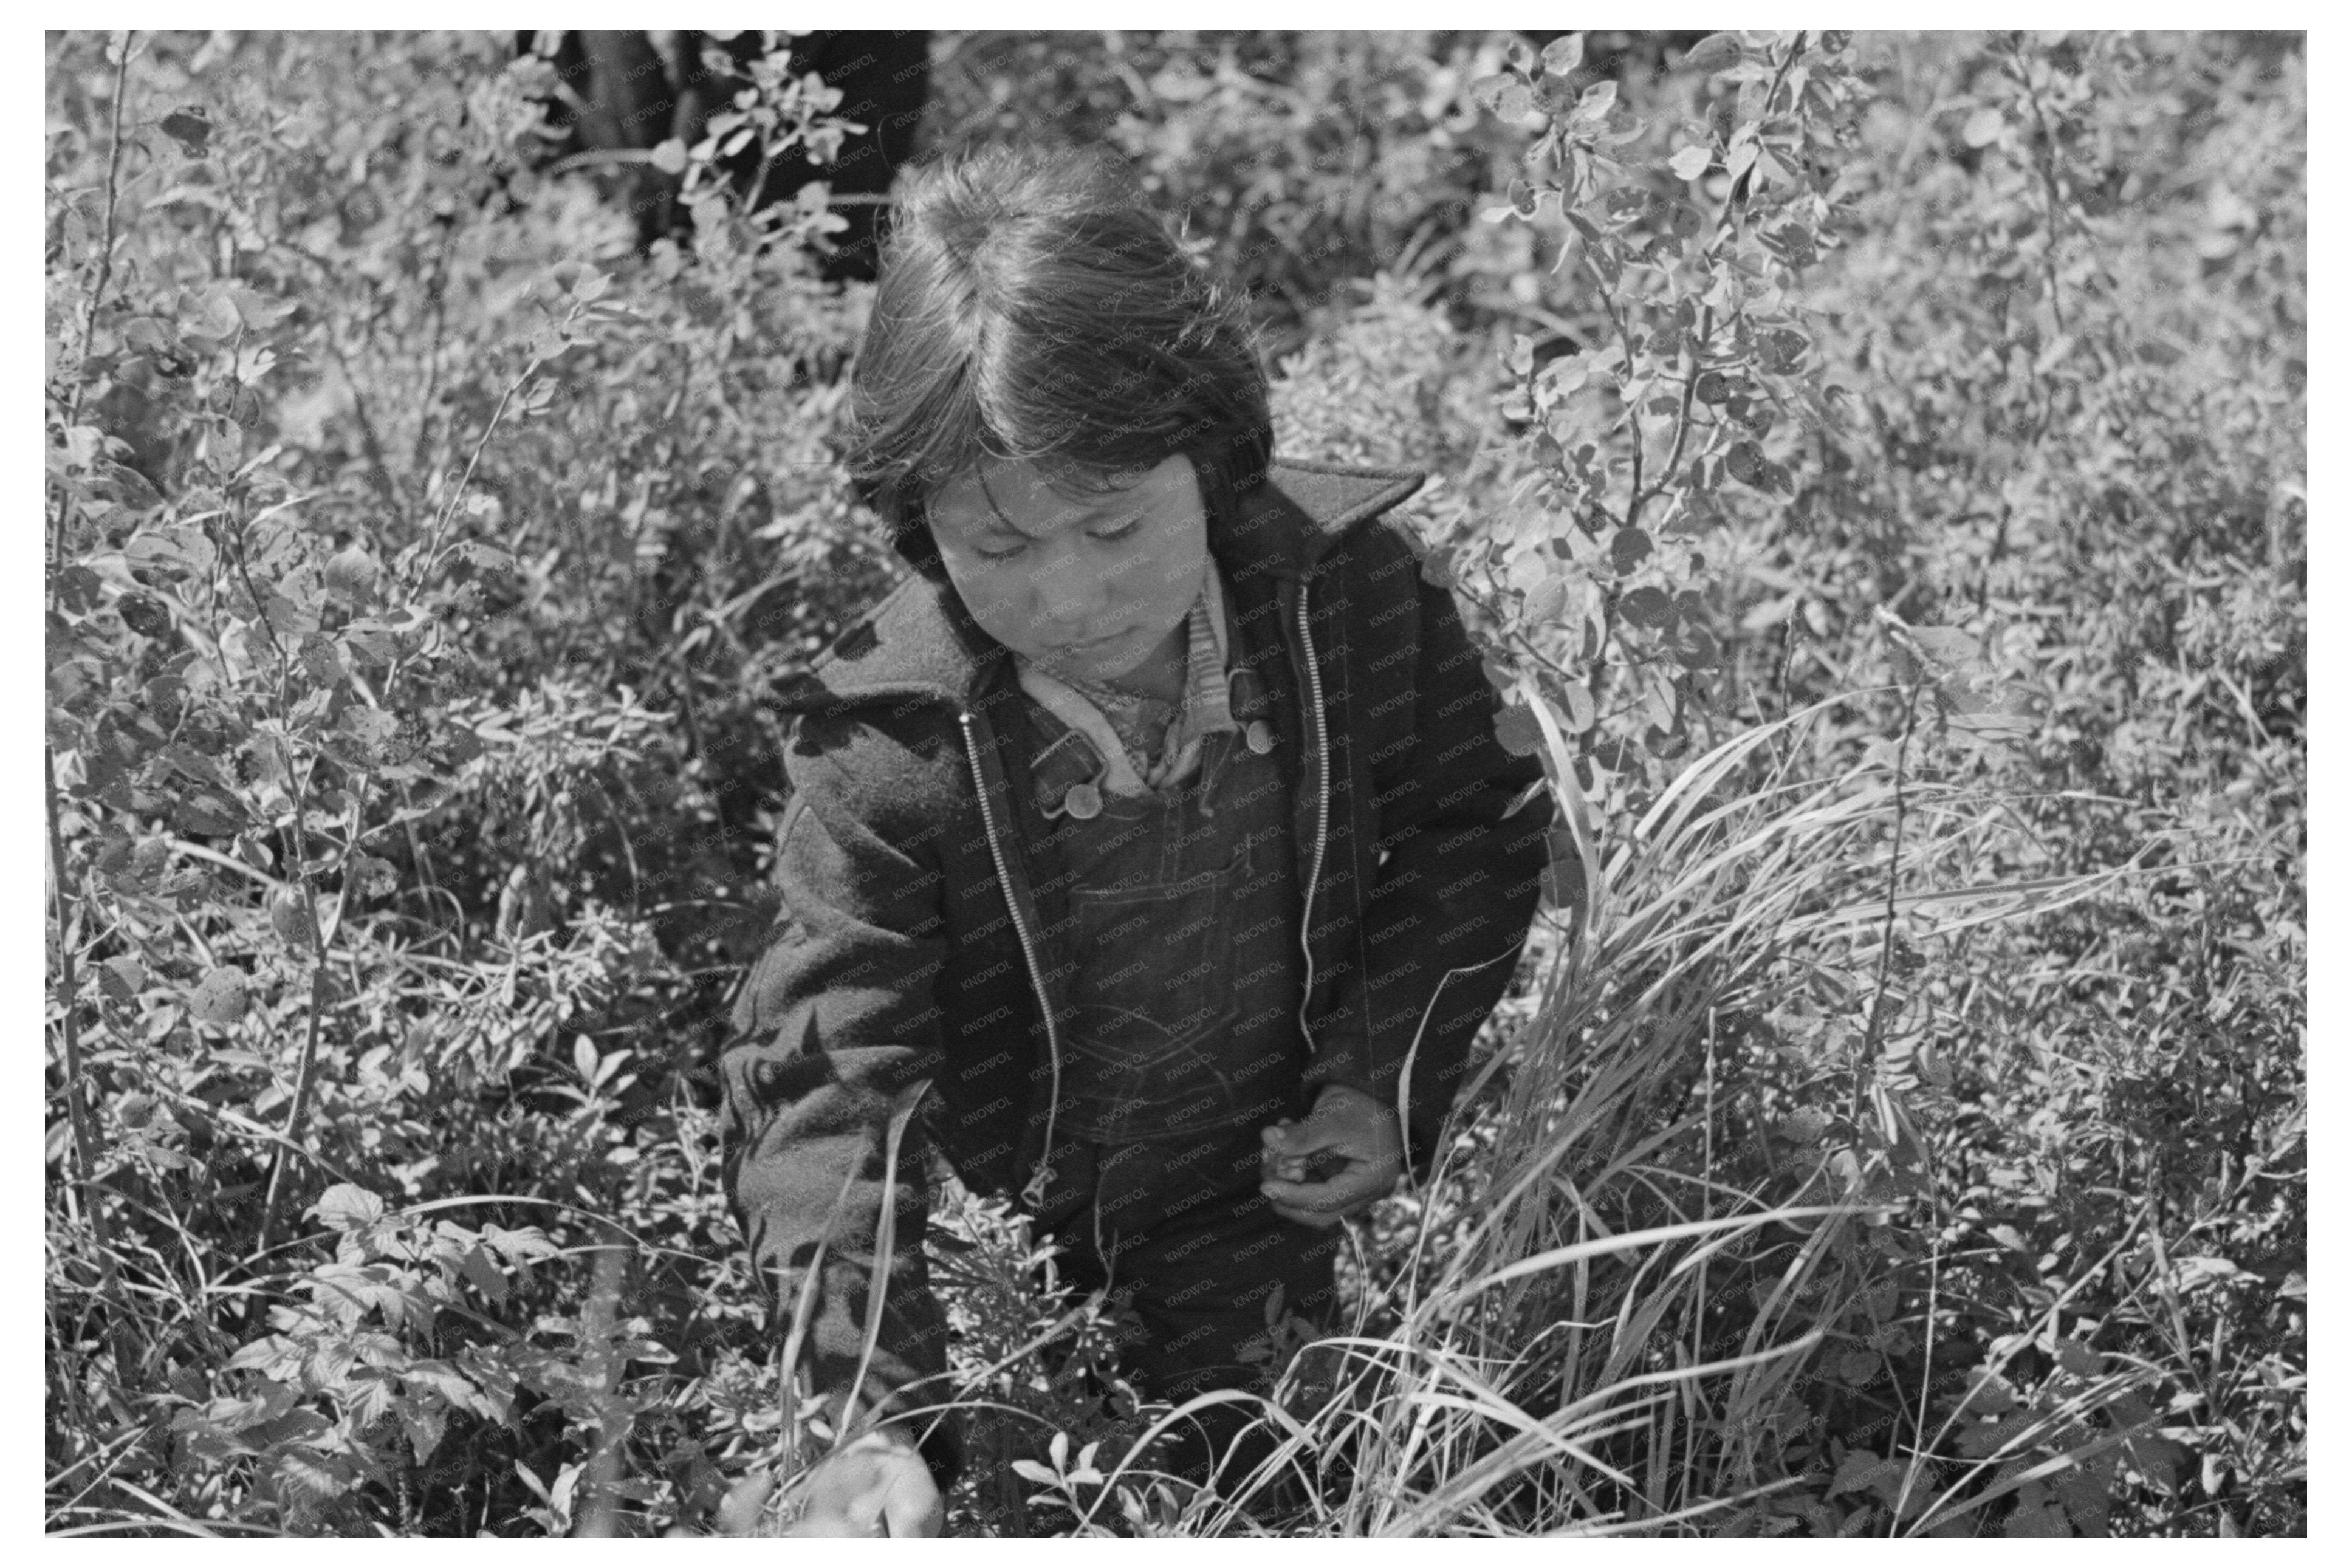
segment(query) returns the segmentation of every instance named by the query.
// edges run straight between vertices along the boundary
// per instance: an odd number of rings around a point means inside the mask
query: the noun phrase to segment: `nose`
[[[1098,565],[1080,559],[1073,551],[1048,550],[1032,580],[1031,619],[1040,634],[1053,642],[1059,643],[1104,634],[1111,597]]]

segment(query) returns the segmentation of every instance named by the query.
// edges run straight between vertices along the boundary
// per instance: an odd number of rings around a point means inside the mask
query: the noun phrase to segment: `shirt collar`
[[[1228,689],[1228,614],[1221,570],[1212,555],[1203,574],[1202,589],[1188,614],[1188,658],[1183,706],[1155,773],[1160,786],[1185,779],[1197,763],[1202,737],[1219,730],[1235,728]],[[1116,795],[1141,795],[1156,786],[1137,771],[1115,729],[1094,699],[1018,653],[1013,659],[1021,687],[1045,708],[1086,735],[1107,762],[1103,788]]]

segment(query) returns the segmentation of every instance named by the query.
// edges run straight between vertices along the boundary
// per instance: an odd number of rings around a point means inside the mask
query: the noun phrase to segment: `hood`
[[[775,705],[788,713],[850,702],[929,696],[961,709],[975,706],[980,690],[1010,653],[973,621],[942,572],[919,534],[911,550],[900,540],[900,553],[919,570],[845,630],[810,669],[778,684]],[[1259,484],[1223,507],[1211,505],[1208,546],[1244,601],[1270,594],[1274,581],[1307,576],[1325,554],[1352,528],[1410,497],[1426,479],[1420,471],[1276,461]]]

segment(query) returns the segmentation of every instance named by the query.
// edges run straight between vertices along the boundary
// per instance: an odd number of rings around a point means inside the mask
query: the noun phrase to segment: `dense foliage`
[[[1507,695],[1504,743],[1542,756],[1565,810],[1546,907],[1437,1173],[1357,1228],[1353,1334],[1310,1348],[1296,1322],[1270,1322],[1259,1404],[1287,1444],[1249,1496],[1218,1499],[1149,1476],[1150,1408],[1114,1385],[1104,1303],[1069,1299],[1017,1218],[949,1186],[937,1230],[974,1471],[951,1501],[959,1532],[2285,1534],[2305,1526],[2305,64],[2299,36],[1802,34],[1723,35],[946,35],[936,45],[930,136],[1005,136],[1039,121],[1115,143],[1260,308],[1286,450],[1433,469],[1410,517]],[[640,254],[594,168],[551,174],[533,155],[548,67],[483,34],[51,34],[47,48],[47,1484],[51,1531],[520,1535],[698,1527],[739,1479],[814,1451],[719,1190],[712,1062],[730,988],[766,933],[781,729],[766,697],[900,571],[842,482],[830,444],[869,288],[820,282],[824,200],[744,214],[707,175],[716,145],[661,151],[696,212],[693,244]],[[780,53],[723,132],[822,160],[839,124]]]

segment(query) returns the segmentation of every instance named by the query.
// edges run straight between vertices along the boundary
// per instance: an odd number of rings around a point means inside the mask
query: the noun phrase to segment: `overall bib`
[[[1297,1019],[1303,975],[1289,789],[1276,758],[1271,692],[1245,667],[1228,680],[1235,727],[1206,734],[1200,766],[1190,782],[1140,795],[1113,796],[1091,789],[1103,766],[1091,740],[1039,706],[1028,710],[1040,746],[1031,768],[1038,810],[1053,823],[1068,903],[1063,943],[1077,962],[1069,980],[1055,1171],[1034,1218],[1064,1249],[1060,1271],[1082,1291],[1109,1285],[1134,1307],[1143,1332],[1122,1351],[1145,1394],[1180,1402],[1202,1389],[1245,1386],[1265,1369],[1244,1354],[1267,1326],[1269,1298],[1279,1288],[1283,1311],[1315,1317],[1328,1310],[1340,1229],[1318,1230],[1282,1219],[1260,1195],[1260,1127],[1305,1112],[1300,1075],[1307,1058]]]

